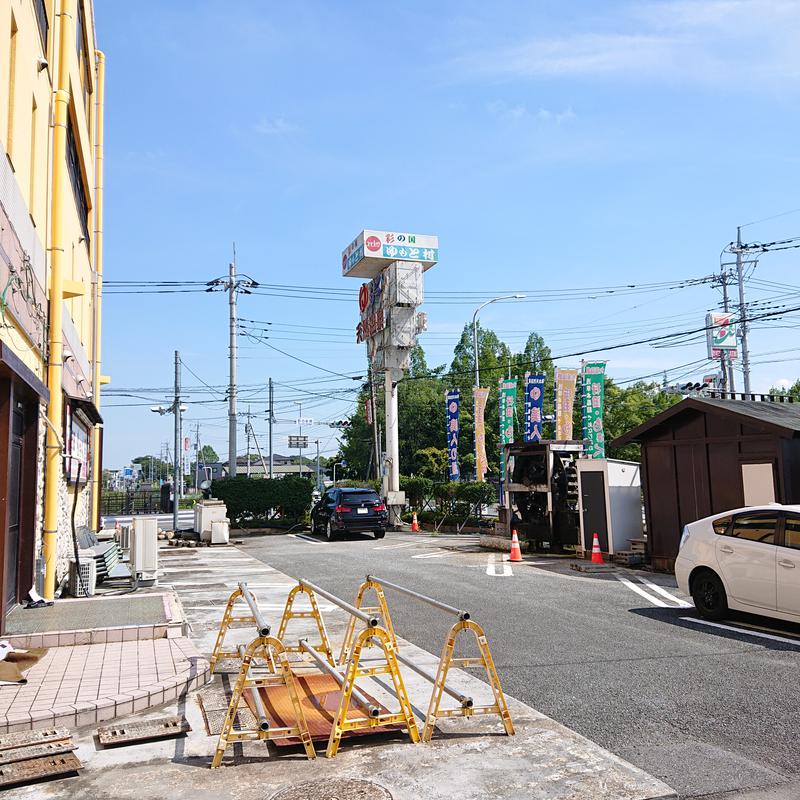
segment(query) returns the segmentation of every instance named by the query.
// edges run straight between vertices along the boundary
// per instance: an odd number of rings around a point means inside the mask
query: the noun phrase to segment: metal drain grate
[[[135,722],[127,724],[121,723],[97,729],[98,740],[104,746],[130,743],[140,741],[172,737],[188,732],[192,729],[184,716],[173,716],[164,718]]]
[[[392,796],[383,786],[367,781],[352,779],[332,779],[302,783],[282,790],[272,796],[271,800],[392,800]]]

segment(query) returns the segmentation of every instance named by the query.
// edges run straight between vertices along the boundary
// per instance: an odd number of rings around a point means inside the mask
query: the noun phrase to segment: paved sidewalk
[[[80,777],[18,790],[18,798],[70,797],[79,800],[112,797],[116,800],[207,798],[222,800],[254,796],[268,798],[281,789],[309,780],[322,784],[331,778],[370,780],[386,788],[395,800],[487,800],[521,800],[639,800],[675,797],[668,786],[513,698],[507,698],[518,735],[506,737],[498,720],[492,717],[443,719],[431,743],[412,745],[405,735],[344,741],[336,758],[307,761],[299,748],[280,749],[254,741],[229,748],[221,770],[208,769],[217,738],[206,734],[204,722],[195,698],[186,698],[163,713],[185,712],[194,730],[185,738],[98,751],[90,735],[80,739],[78,755],[85,765]],[[202,653],[210,654],[224,605],[239,580],[247,580],[265,616],[276,626],[292,579],[233,547],[162,550],[163,585],[171,583],[179,595],[191,625],[191,637]],[[480,703],[489,701],[490,689],[483,681],[461,670],[453,670],[447,680]],[[417,717],[424,716],[432,685],[408,670],[402,671]],[[348,615],[324,600],[320,606],[335,649],[343,634]],[[390,708],[397,703],[382,676],[370,679],[367,690]],[[436,664],[436,657],[401,639],[400,651],[429,668]],[[314,634],[313,620],[293,620],[287,639]],[[231,640],[244,642],[253,637],[250,626],[232,632]],[[232,676],[216,676],[215,685],[228,684]]]

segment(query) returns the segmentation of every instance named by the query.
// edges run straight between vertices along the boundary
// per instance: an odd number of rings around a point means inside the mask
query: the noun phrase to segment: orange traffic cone
[[[593,535],[593,542],[591,559],[591,563],[598,564],[604,563],[599,541],[598,534],[595,532]]]
[[[411,530],[413,532],[417,532],[420,530],[416,511],[414,511],[412,519]]]
[[[522,558],[520,546],[516,530],[512,530],[511,550],[509,560],[511,562],[521,562]]]

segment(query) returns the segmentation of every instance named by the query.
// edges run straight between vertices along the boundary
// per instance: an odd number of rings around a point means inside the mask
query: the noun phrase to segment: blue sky
[[[782,0],[666,0],[662,2],[442,2],[434,3],[141,1],[135,4],[95,0],[99,45],[107,55],[105,280],[207,280],[225,274],[235,240],[239,269],[265,284],[356,290],[358,281],[340,276],[340,252],[363,227],[439,234],[441,263],[425,274],[430,300],[446,292],[497,293],[669,282],[718,272],[721,250],[745,223],[772,218],[743,228],[745,241],[768,241],[800,235],[800,203],[797,148],[800,5]],[[132,388],[139,397],[104,396],[106,466],[120,466],[171,439],[171,421],[148,410],[172,382],[174,349],[204,382],[215,387],[227,381],[227,305],[222,294],[109,295],[105,303],[104,366],[115,391]],[[720,292],[705,285],[622,296],[585,293],[495,305],[481,313],[482,322],[519,347],[528,330],[540,330],[556,355],[593,348],[619,381],[667,369],[670,381],[708,374],[703,342],[662,349],[644,346],[605,352],[603,345],[704,325],[704,313],[718,304]],[[339,373],[364,372],[364,347],[354,344],[358,305],[322,294],[321,300],[253,295],[240,300],[240,316],[273,322],[273,346]],[[349,384],[245,338],[240,343],[241,412],[251,403],[256,433],[266,442],[264,382],[274,377],[278,417],[295,418],[294,400],[306,398],[303,415],[327,422],[353,409]],[[756,392],[799,376],[796,316],[752,330],[753,387]],[[453,345],[477,303],[426,303],[430,331],[421,338],[431,364],[450,362]],[[748,299],[800,305],[798,292],[764,283],[795,284],[797,250],[763,255],[748,285]],[[226,451],[226,404],[186,371],[188,422],[200,421],[202,440]],[[308,431],[329,454],[337,448],[333,429],[321,425]],[[295,426],[283,424],[275,430],[278,453]],[[575,356],[558,361],[561,366],[578,366]]]

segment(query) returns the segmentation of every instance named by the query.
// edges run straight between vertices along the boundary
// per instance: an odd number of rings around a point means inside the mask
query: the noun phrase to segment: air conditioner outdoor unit
[[[154,516],[144,516],[134,518],[130,541],[130,564],[131,574],[135,582],[140,581],[155,583],[158,566],[158,518]]]
[[[118,533],[118,542],[122,551],[129,551],[131,546],[131,533],[133,525],[131,524],[121,524]]]

